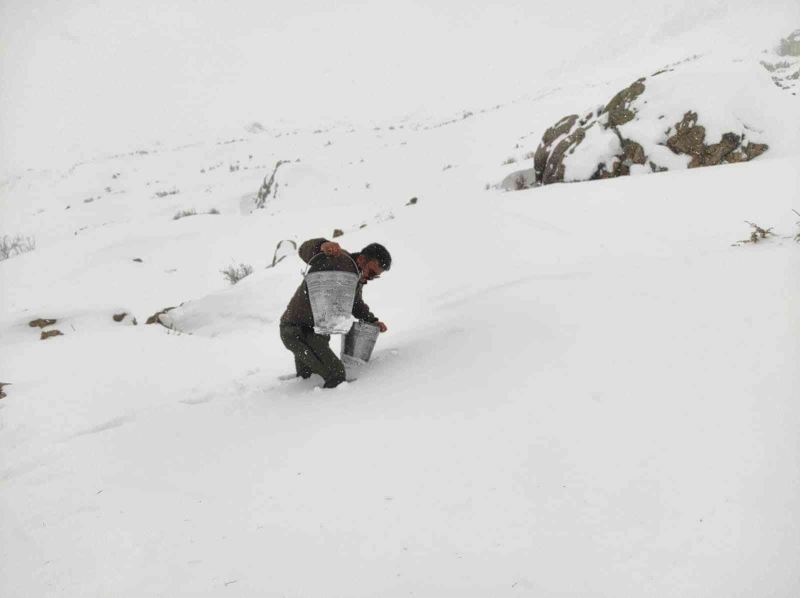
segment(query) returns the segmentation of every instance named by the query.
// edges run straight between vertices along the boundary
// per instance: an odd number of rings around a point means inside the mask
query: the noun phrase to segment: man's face
[[[372,260],[367,262],[361,269],[361,280],[364,282],[375,279],[379,278],[383,270],[377,260]]]

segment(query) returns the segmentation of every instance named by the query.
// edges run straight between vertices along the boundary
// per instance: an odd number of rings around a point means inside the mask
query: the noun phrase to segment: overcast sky
[[[646,36],[668,35],[670,28],[687,28],[686,15],[706,20],[724,16],[731,6],[752,4],[737,0],[681,0],[624,15],[638,5],[629,2],[568,0],[553,4],[514,0],[483,2],[437,0],[369,2],[315,0],[203,2],[192,0],[157,1],[145,0],[0,0],[0,172],[70,163],[104,152],[128,150],[132,145],[182,141],[191,130],[200,138],[224,131],[229,133],[256,119],[267,126],[296,121],[310,127],[335,117],[362,123],[419,111],[456,110],[513,99],[516,95],[540,88],[557,67],[581,52],[614,58],[614,41],[657,15]],[[791,11],[797,0],[764,0],[759,6],[768,13],[770,3]]]

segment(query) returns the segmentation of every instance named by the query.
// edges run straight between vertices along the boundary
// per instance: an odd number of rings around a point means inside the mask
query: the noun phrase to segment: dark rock
[[[44,340],[51,337],[63,335],[63,333],[56,329],[48,331],[42,331],[40,336],[40,340]]]
[[[609,171],[607,170],[607,166],[605,162],[599,163],[595,172],[591,175],[590,180],[595,180],[611,178],[614,175]]]
[[[607,127],[616,127],[631,121],[635,117],[636,111],[631,108],[633,102],[645,91],[644,78],[640,78],[628,87],[617,93],[607,104],[603,112],[608,114],[608,120]]]
[[[622,143],[623,153],[622,159],[630,164],[645,164],[647,160],[643,147],[638,143],[634,141],[625,139]]]
[[[344,233],[342,229],[334,229],[333,233],[332,238],[336,238],[342,236],[343,236]]]
[[[568,134],[575,125],[578,119],[578,114],[565,116],[554,125],[546,130],[538,147],[534,155],[534,170],[537,182],[541,183],[544,179],[544,175],[551,152],[551,147],[554,141]]]
[[[169,307],[157,312],[151,316],[145,321],[147,325],[155,324],[159,324],[163,325],[159,318],[162,315],[167,313],[175,308],[174,305],[173,307]]]
[[[113,315],[113,320],[116,322],[120,322],[128,315],[127,312],[121,312],[123,313]]]
[[[684,114],[683,119],[675,125],[675,134],[671,137],[667,139],[667,145],[675,154],[687,154],[692,156],[701,157],[704,151],[705,127],[697,124],[698,116],[696,112],[689,111]]]
[[[43,328],[54,324],[58,321],[55,319],[51,319],[39,318],[29,322],[29,327],[34,327]]]
[[[8,395],[3,391],[3,387],[8,386],[11,384],[9,383],[4,383],[0,382],[0,399],[4,398]]]
[[[412,197],[407,203],[406,205],[408,206],[412,205],[416,205],[418,201],[418,198],[416,197]]]
[[[748,160],[751,160],[759,156],[768,150],[769,146],[766,144],[755,143],[749,142],[744,149],[746,155]]]
[[[553,126],[546,130],[542,138],[542,144],[546,145],[550,145],[558,138],[570,132],[578,119],[578,115],[575,114],[564,117]]]
[[[725,157],[725,162],[730,163],[735,163],[744,162],[748,160],[747,156],[742,150],[737,150],[732,152]]]
[[[564,177],[565,168],[563,164],[564,155],[569,151],[573,151],[582,142],[586,135],[586,129],[579,128],[557,144],[548,157],[541,180],[542,184],[550,184],[556,182],[562,182]]]
[[[709,166],[718,165],[723,162],[727,156],[737,149],[741,141],[741,137],[732,133],[725,133],[719,143],[709,145],[704,149],[703,166]]]
[[[133,261],[139,263],[143,263],[143,260],[140,258],[133,258],[132,262]]]

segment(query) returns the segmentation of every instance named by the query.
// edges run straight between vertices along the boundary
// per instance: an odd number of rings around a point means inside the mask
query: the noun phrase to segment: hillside
[[[740,55],[710,53],[674,66],[670,81],[710,74],[725,81],[725,95],[699,83],[692,108],[707,116],[709,137],[718,138],[737,122],[754,129],[770,149],[748,162],[653,173],[505,191],[503,181],[533,168],[533,156],[546,130],[566,114],[607,102],[622,88],[668,65],[635,63],[611,76],[555,86],[539,84],[524,96],[499,104],[454,106],[450,114],[393,120],[370,127],[356,125],[298,128],[246,123],[224,138],[188,145],[159,145],[87,161],[62,172],[33,170],[9,179],[0,187],[1,233],[35,236],[36,249],[0,262],[0,381],[7,396],[0,401],[0,595],[7,596],[691,596],[794,596],[800,586],[800,479],[798,475],[800,259],[796,210],[800,211],[800,98],[774,81],[762,52],[744,49]],[[277,321],[301,277],[302,261],[278,242],[334,235],[349,250],[378,240],[393,252],[393,269],[365,289],[365,300],[388,325],[370,364],[352,370],[357,380],[332,391],[317,390],[320,380],[280,381],[294,367],[277,334]],[[220,270],[239,263],[253,265],[254,273],[231,287]],[[280,160],[271,194],[258,210],[255,195]],[[773,231],[754,244],[747,220]],[[159,325],[144,322],[169,306]],[[29,325],[36,319],[56,319],[42,329]],[[40,341],[44,330],[63,333]]]

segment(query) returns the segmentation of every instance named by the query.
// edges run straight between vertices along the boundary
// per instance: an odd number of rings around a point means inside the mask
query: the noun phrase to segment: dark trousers
[[[344,365],[332,350],[329,345],[330,336],[315,333],[313,328],[290,324],[280,324],[280,334],[283,344],[294,354],[295,360],[296,373],[305,378],[314,373],[318,374],[324,379],[327,386],[334,386],[344,381],[346,377]]]

